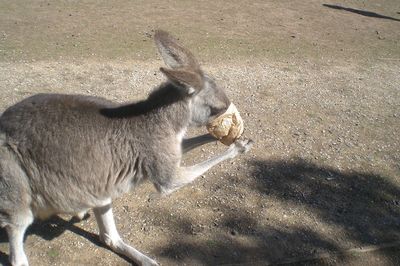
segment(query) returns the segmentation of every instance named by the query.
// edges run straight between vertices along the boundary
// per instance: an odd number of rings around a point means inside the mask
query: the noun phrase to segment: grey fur
[[[167,32],[159,31],[155,35],[156,43],[166,63],[172,69],[163,69],[169,80],[153,91],[145,101],[120,105],[102,98],[82,95],[40,94],[28,98],[8,108],[0,118],[0,226],[5,227],[10,238],[10,259],[12,264],[18,266],[29,265],[22,246],[24,232],[34,218],[44,219],[52,215],[60,213],[83,214],[86,210],[93,209],[100,228],[100,238],[116,252],[124,254],[140,265],[155,265],[157,263],[126,244],[120,239],[112,218],[111,201],[147,179],[151,181],[159,192],[167,194],[188,183],[214,165],[248,150],[251,146],[251,141],[239,141],[234,144],[224,153],[210,160],[191,167],[180,167],[182,153],[213,140],[208,134],[188,140],[182,139],[187,127],[193,125],[202,126],[226,110],[230,103],[223,90],[218,88],[212,79],[205,75],[191,53],[180,45]]]

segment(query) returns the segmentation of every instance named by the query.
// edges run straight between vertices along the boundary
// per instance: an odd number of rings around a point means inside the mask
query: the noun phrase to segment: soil
[[[154,188],[147,183],[114,202],[114,211],[119,232],[127,242],[164,265],[256,265],[279,264],[314,265],[400,265],[400,40],[400,6],[397,0],[373,1],[342,0],[332,3],[316,0],[305,1],[273,0],[237,1],[206,0],[202,1],[15,1],[0,1],[0,110],[30,95],[41,92],[76,93],[102,96],[119,102],[140,100],[165,78],[158,70],[163,64],[151,39],[154,29],[161,28],[173,33],[198,57],[204,67],[226,91],[241,113],[245,123],[245,136],[255,140],[255,145],[249,153],[219,165],[188,186],[167,197],[153,198]],[[130,265],[129,261],[106,248],[98,241],[95,218],[91,215],[86,220],[74,222],[67,216],[58,216],[46,221],[37,221],[30,228],[25,241],[25,249],[31,265]],[[220,152],[227,147],[220,143],[206,145],[185,157],[185,164],[193,164]],[[6,233],[0,229],[0,263],[6,264],[8,260],[8,245]],[[202,133],[206,129],[195,129],[189,135]]]

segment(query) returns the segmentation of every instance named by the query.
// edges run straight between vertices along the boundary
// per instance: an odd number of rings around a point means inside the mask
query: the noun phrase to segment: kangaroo
[[[252,147],[252,141],[247,139],[239,139],[220,154],[208,160],[189,167],[180,166],[182,154],[202,145],[217,140],[210,135],[206,134],[191,138],[183,138],[188,127],[203,126],[225,112],[230,102],[223,89],[219,88],[210,76],[204,73],[192,53],[178,43],[169,33],[159,30],[154,33],[155,44],[168,68],[161,67],[160,70],[168,79],[151,92],[146,100],[132,103],[120,104],[98,97],[79,95],[49,94],[38,94],[25,99],[4,111],[0,118],[0,226],[5,228],[9,239],[10,261],[13,266],[28,266],[28,260],[23,247],[23,242],[25,231],[35,218],[42,219],[62,213],[83,215],[87,210],[93,210],[98,226],[100,240],[113,251],[124,255],[138,265],[157,265],[156,261],[148,257],[123,241],[117,231],[112,212],[112,200],[131,190],[145,180],[149,180],[161,194],[166,195],[193,181],[212,167],[225,160],[246,152]]]

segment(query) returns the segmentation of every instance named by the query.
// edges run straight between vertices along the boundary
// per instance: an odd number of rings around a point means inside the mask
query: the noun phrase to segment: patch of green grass
[[[208,247],[212,249],[216,248],[218,246],[218,242],[214,240],[207,240],[207,242],[206,242]]]
[[[51,249],[48,251],[47,250],[47,255],[51,258],[55,258],[59,256],[59,251],[53,248]]]

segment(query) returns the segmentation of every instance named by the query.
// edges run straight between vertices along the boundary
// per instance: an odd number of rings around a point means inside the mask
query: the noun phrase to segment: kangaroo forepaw
[[[240,154],[246,153],[250,150],[254,143],[255,142],[250,139],[238,139],[240,140],[236,140],[233,144],[231,144],[229,148],[229,152],[231,153],[231,158],[233,158]]]
[[[247,153],[252,147],[254,143],[254,141],[250,139],[244,139],[242,140],[237,140],[235,143],[237,150],[238,148],[239,153]]]
[[[87,212],[89,211],[83,211],[81,212],[80,212],[74,215],[71,219],[72,222],[75,223],[83,221],[83,220],[87,220],[90,216],[91,215]]]

